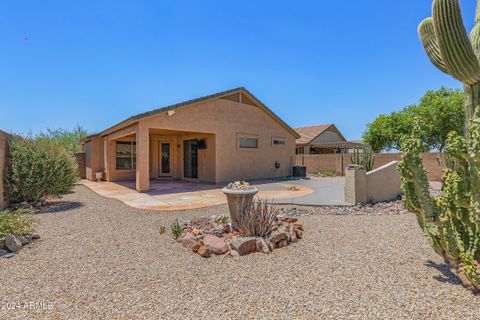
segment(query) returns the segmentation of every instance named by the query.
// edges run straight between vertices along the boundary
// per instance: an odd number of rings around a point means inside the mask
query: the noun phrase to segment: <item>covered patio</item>
[[[141,192],[159,192],[158,187],[163,184],[154,182],[158,180],[182,180],[198,182],[215,182],[215,134],[155,128],[137,125],[107,136],[103,139],[104,149],[104,167],[103,178],[108,182],[117,182],[121,185],[127,186]],[[161,194],[165,191],[162,186]]]
[[[348,141],[340,141],[336,142],[313,143],[309,145],[309,154],[335,154],[340,153],[344,154],[349,153],[353,153],[353,150],[361,150],[366,147],[363,143]]]

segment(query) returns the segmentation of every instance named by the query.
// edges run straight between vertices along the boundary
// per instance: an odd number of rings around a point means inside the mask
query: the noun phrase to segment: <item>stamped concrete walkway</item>
[[[102,196],[119,200],[128,205],[135,208],[153,210],[166,211],[191,209],[207,207],[226,203],[226,197],[222,192],[220,186],[216,185],[173,180],[155,180],[151,181],[150,191],[143,193],[138,193],[135,189],[135,181],[107,182],[94,182],[82,179],[82,183],[93,191]],[[283,182],[275,182],[271,182],[254,184],[260,189],[258,196],[263,199],[275,200],[284,199],[291,199],[305,196],[314,192],[312,188],[289,181]]]

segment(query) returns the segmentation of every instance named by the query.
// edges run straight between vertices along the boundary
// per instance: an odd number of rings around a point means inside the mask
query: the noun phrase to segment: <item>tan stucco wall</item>
[[[84,151],[86,154],[86,178],[90,180],[95,180],[95,173],[98,172],[104,171],[103,156],[103,141],[100,137],[95,139],[91,140],[84,145]]]
[[[393,161],[388,163],[383,166],[366,173],[367,181],[367,199],[377,202],[387,201],[392,200],[398,197],[398,195],[402,193],[401,186],[401,182],[399,170],[397,169],[398,161]]]
[[[339,175],[344,175],[346,166],[351,163],[352,154],[317,154],[313,155],[305,154],[298,154],[293,157],[293,161],[294,165],[303,165],[307,167],[307,173],[312,174],[318,171],[322,172],[326,170],[332,171]],[[441,181],[441,177],[443,169],[439,161],[439,154],[434,152],[435,153],[421,153],[422,162],[427,172],[427,178],[431,181]],[[383,154],[374,154],[374,168],[378,168],[392,161],[397,161],[401,159],[401,153],[385,153]]]
[[[399,161],[393,161],[369,172],[358,166],[352,165],[347,166],[345,177],[345,202],[353,204],[372,202],[382,202],[396,199],[402,192],[400,174],[397,166]]]
[[[368,201],[367,194],[367,183],[366,172],[364,168],[360,166],[354,165],[350,165],[346,168],[345,181],[345,202],[352,204],[365,203]]]
[[[8,140],[7,142],[8,134],[0,130],[0,209],[4,208],[6,204],[4,198],[4,187],[3,183],[4,181],[4,173],[6,168],[7,158]]]
[[[177,109],[173,115],[162,114],[142,121],[147,126],[151,128],[215,134],[215,167],[214,182],[224,182],[239,179],[251,179],[277,177],[290,175],[291,165],[291,157],[295,152],[295,137],[271,117],[258,107],[223,99],[215,99],[184,108]],[[260,145],[258,150],[246,150],[237,148],[237,134],[246,134],[258,136]],[[282,146],[272,146],[272,137],[280,137],[286,139],[286,144]],[[280,169],[275,169],[275,161],[280,162]]]
[[[183,141],[189,139],[206,139],[207,145],[207,150],[199,150],[198,161],[198,180],[217,183],[231,181],[237,179],[251,179],[281,177],[290,175],[291,167],[291,159],[295,152],[295,137],[286,129],[264,111],[258,107],[224,99],[214,99],[186,107],[176,109],[172,115],[162,114],[142,120],[136,125],[114,132],[103,138],[107,141],[106,163],[102,160],[104,152],[102,138],[90,141],[92,150],[90,157],[91,164],[89,169],[87,158],[87,178],[92,179],[95,170],[105,170],[107,180],[112,181],[124,179],[136,179],[136,171],[124,172],[115,171],[115,140],[137,139],[135,134],[125,138],[125,135],[138,132],[139,128],[148,128],[150,132],[148,147],[144,146],[142,150],[148,149],[149,159],[149,168],[148,173],[151,178],[156,178],[158,174],[158,139],[172,138],[172,158],[175,162],[174,173],[174,178],[183,178]],[[255,150],[238,149],[238,134],[253,135],[259,137],[259,148]],[[282,146],[275,146],[271,143],[273,137],[285,139],[286,144]],[[274,168],[277,160],[280,164],[280,169]],[[137,153],[143,152],[139,148],[137,140]],[[137,166],[139,157],[137,154]]]

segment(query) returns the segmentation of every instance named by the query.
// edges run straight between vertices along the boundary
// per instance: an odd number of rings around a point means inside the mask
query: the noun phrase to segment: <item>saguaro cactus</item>
[[[402,176],[402,187],[405,193],[404,202],[407,208],[416,214],[420,225],[432,246],[458,274],[464,285],[476,290],[480,290],[480,62],[480,0],[477,9],[474,27],[469,38],[465,29],[458,0],[434,0],[432,18],[427,18],[419,24],[419,36],[432,63],[442,71],[461,81],[465,87],[465,133],[463,137],[451,133],[448,139],[443,157],[446,168],[442,176],[443,188],[443,195],[439,197],[431,197],[426,172],[420,159],[421,145],[415,134],[402,142],[402,160],[399,165]]]

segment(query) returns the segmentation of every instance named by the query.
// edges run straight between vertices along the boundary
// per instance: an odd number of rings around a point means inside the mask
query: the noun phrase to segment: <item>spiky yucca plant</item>
[[[272,205],[268,203],[268,200],[256,199],[256,200],[247,202],[243,210],[237,219],[236,223],[237,223],[236,227],[244,236],[251,237],[266,237],[270,232],[278,214],[278,209]]]
[[[422,21],[419,27],[419,34],[424,47],[432,63],[442,71],[461,81],[464,85],[465,99],[465,136],[450,134],[446,145],[444,158],[446,166],[442,177],[443,187],[443,196],[433,198],[429,193],[427,176],[420,157],[421,147],[420,140],[413,136],[402,141],[402,160],[399,165],[402,176],[402,187],[405,194],[404,200],[406,207],[417,215],[418,221],[430,243],[436,252],[444,257],[445,261],[456,271],[464,285],[476,290],[480,290],[480,87],[480,0],[477,10],[474,27],[469,39],[464,25],[458,0],[433,0],[433,16]]]

